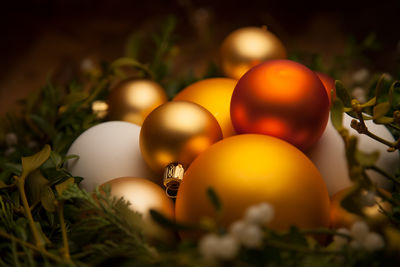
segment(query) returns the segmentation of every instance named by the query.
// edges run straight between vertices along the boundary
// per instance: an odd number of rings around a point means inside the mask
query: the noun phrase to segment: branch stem
[[[382,169],[374,165],[374,166],[367,167],[366,169],[369,169],[374,171],[378,173],[387,178],[387,179],[400,186],[400,181],[391,175],[386,172]]]
[[[358,110],[356,111],[358,119],[361,125],[361,131],[360,129],[356,129],[360,134],[364,134],[375,140],[388,146],[391,148],[399,149],[399,143],[397,142],[391,142],[384,139],[374,134],[368,130],[368,128],[365,123],[364,119],[360,110]]]
[[[61,230],[63,243],[63,247],[62,252],[63,258],[69,261],[70,260],[70,256],[68,240],[65,222],[64,215],[64,205],[63,201],[60,201],[57,208]]]
[[[18,184],[18,189],[20,193],[20,197],[23,205],[24,211],[24,213],[28,220],[35,242],[36,246],[41,249],[43,248],[43,245],[41,241],[40,235],[38,231],[34,222],[29,204],[27,200],[27,199],[24,186],[25,182],[25,178],[26,177],[22,176],[17,179]]]
[[[50,259],[54,260],[54,261],[62,263],[63,261],[62,259],[55,255],[51,253],[50,253],[43,248],[38,247],[28,242],[22,240],[16,237],[5,232],[0,230],[0,237],[6,238],[7,239],[12,240],[21,245],[27,247],[44,255]]]

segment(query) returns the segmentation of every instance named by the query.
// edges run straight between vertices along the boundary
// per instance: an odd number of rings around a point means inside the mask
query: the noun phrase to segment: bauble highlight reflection
[[[109,181],[101,186],[103,189],[105,185],[109,185],[111,189],[111,195],[117,198],[123,198],[130,203],[130,208],[134,211],[139,213],[143,216],[144,224],[143,229],[145,237],[146,237],[152,240],[162,241],[168,243],[174,241],[174,234],[170,231],[157,224],[151,217],[150,212],[151,209],[155,210],[172,220],[174,219],[174,205],[171,199],[166,196],[165,193],[161,187],[152,182],[142,178],[130,177],[120,177]]]

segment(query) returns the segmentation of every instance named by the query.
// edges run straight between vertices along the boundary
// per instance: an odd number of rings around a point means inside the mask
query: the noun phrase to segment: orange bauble
[[[365,220],[372,226],[377,225],[384,223],[388,221],[388,217],[383,214],[380,210],[379,206],[382,206],[385,211],[391,211],[391,206],[389,202],[384,202],[380,197],[376,197],[375,200],[378,204],[371,206],[365,206],[362,211],[366,218],[364,218],[356,214],[350,212],[345,209],[341,206],[341,202],[344,198],[353,188],[346,188],[336,193],[336,194],[331,197],[330,218],[330,226],[333,228],[350,228],[356,221]],[[381,193],[383,193],[389,197],[392,195],[384,189],[379,189]]]
[[[329,113],[329,99],[325,89],[322,83],[315,73],[303,65],[289,60],[270,60],[251,69],[238,81],[233,93],[231,103],[231,115],[233,126],[238,134],[247,133],[256,133],[274,136],[287,141],[302,150],[306,150],[316,142],[322,134],[327,124]]]
[[[329,76],[323,73],[315,71],[316,74],[323,84],[325,88],[329,98],[329,103],[331,104],[336,97],[336,91],[335,84],[335,80]],[[333,99],[330,98],[334,97],[333,98]]]
[[[209,79],[202,80],[188,86],[175,96],[174,100],[181,100],[193,102],[202,106],[212,113],[217,120],[221,128],[224,138],[231,136],[235,134],[232,124],[230,114],[230,105],[232,94],[238,80],[227,78],[211,78]]]
[[[243,217],[246,209],[250,206],[263,202],[267,202],[274,206],[275,212],[274,219],[268,226],[276,230],[288,230],[292,224],[302,228],[308,228],[327,227],[329,223],[329,197],[326,186],[317,169],[309,159],[299,150],[285,141],[269,136],[254,134],[245,134],[230,137],[220,141],[198,156],[187,170],[177,195],[175,213],[177,222],[195,223],[208,216],[216,218],[216,213],[206,194],[206,190],[211,187],[217,194],[222,202],[223,212],[222,216],[218,221],[221,225],[226,226]],[[190,233],[183,233],[187,237]]]

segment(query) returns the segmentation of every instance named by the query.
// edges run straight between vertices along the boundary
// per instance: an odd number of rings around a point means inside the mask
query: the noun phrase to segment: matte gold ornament
[[[317,169],[307,157],[298,149],[284,141],[270,136],[254,134],[242,134],[227,138],[213,145],[193,161],[184,176],[183,181],[178,191],[175,207],[176,221],[182,223],[198,223],[201,219],[206,217],[217,218],[219,224],[227,226],[242,218],[247,208],[258,203],[267,202],[271,204],[275,210],[274,220],[268,225],[271,229],[287,231],[292,224],[304,229],[327,227],[329,223],[329,196],[324,182]],[[207,188],[213,188],[221,200],[223,211],[222,217],[218,217],[213,206],[207,196]],[[183,237],[191,237],[191,233],[180,232]]]
[[[165,229],[151,219],[150,210],[153,209],[161,213],[168,218],[172,220],[174,219],[174,205],[171,199],[167,197],[161,187],[150,181],[143,178],[127,177],[122,177],[120,178],[112,179],[101,186],[109,185],[111,189],[111,195],[117,198],[123,198],[130,203],[130,208],[143,216],[144,223],[143,228],[144,234],[148,239],[156,241],[172,242],[175,238],[173,233]]]
[[[108,120],[120,120],[134,123],[140,126],[148,114],[157,107],[167,101],[167,97],[164,89],[157,83],[153,81],[144,79],[128,79],[121,82],[113,88],[107,100],[108,106]]]
[[[222,131],[216,119],[208,110],[197,104],[185,101],[172,101],[161,105],[149,114],[143,123],[140,134],[140,146],[143,157],[147,163],[156,173],[165,175],[163,181],[169,195],[176,191],[183,176],[183,172],[197,156],[214,143],[222,139]]]
[[[221,46],[220,57],[221,66],[224,73],[227,77],[238,79],[251,68],[256,65],[265,61],[273,59],[284,59],[288,56],[285,48],[281,41],[272,33],[267,30],[266,27],[261,28],[255,27],[244,27],[246,28],[241,28],[233,32],[225,38]]]

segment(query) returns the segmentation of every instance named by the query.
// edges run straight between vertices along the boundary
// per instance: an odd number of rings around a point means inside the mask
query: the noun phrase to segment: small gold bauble
[[[375,201],[378,203],[371,206],[366,206],[361,210],[365,216],[365,219],[356,214],[350,212],[345,209],[341,206],[341,202],[344,198],[352,189],[351,187],[341,190],[331,197],[330,218],[330,223],[331,227],[336,228],[350,228],[356,221],[365,220],[372,226],[378,225],[384,223],[388,221],[388,217],[383,214],[380,210],[379,206],[382,206],[385,211],[391,211],[391,206],[389,202],[385,202],[378,196],[375,197]],[[379,189],[381,193],[390,196],[390,193],[383,189]],[[366,191],[361,194],[366,195]]]
[[[108,106],[108,120],[120,120],[134,123],[140,126],[149,113],[157,107],[167,101],[167,97],[164,89],[157,83],[153,81],[144,79],[128,79],[121,82],[113,88],[107,100]]]
[[[172,101],[161,105],[149,114],[143,123],[140,134],[140,147],[144,159],[151,168],[157,173],[162,174],[167,166],[172,163],[180,163],[185,170],[197,156],[211,145],[222,138],[222,134],[221,129],[217,121],[211,113],[201,106],[192,102],[180,101]]]
[[[287,53],[285,48],[281,41],[272,33],[266,30],[266,28],[250,27],[244,27],[246,28],[241,28],[233,32],[225,38],[221,46],[220,55],[221,66],[224,73],[227,77],[238,79],[251,68],[256,65],[265,61],[273,59],[283,59],[287,57]]]
[[[167,197],[161,187],[150,181],[144,178],[126,177],[122,177],[120,178],[112,179],[101,186],[109,185],[111,189],[111,195],[117,198],[123,198],[130,203],[130,208],[136,212],[140,213],[143,217],[144,222],[143,229],[145,237],[151,240],[157,241],[172,242],[175,238],[173,233],[165,229],[151,219],[150,210],[153,209],[161,213],[168,218],[172,220],[174,219],[174,205],[171,199]]]
[[[235,133],[231,120],[230,111],[230,104],[233,91],[237,83],[237,80],[226,78],[210,78],[193,83],[184,89],[175,96],[174,100],[181,100],[193,102],[202,106],[212,113],[220,124],[224,139],[225,138],[234,135]]]

